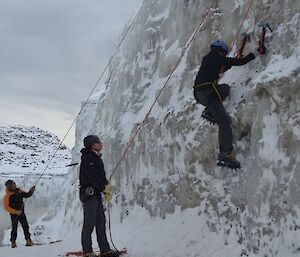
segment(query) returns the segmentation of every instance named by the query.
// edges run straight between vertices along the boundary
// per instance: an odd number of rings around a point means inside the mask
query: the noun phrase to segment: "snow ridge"
[[[15,126],[0,126],[0,166],[1,168],[0,173],[8,175],[13,173],[16,174],[18,173],[23,174],[25,173],[38,174],[42,172],[42,167],[46,165],[59,145],[60,141],[58,137],[51,133],[35,127]],[[70,162],[70,153],[66,146],[62,146],[46,173],[47,174],[54,174],[61,175],[67,173],[67,168],[64,166]]]

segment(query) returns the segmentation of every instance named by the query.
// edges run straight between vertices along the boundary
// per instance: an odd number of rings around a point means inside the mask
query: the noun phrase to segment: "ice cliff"
[[[300,127],[300,2],[292,0],[255,0],[241,30],[251,34],[252,42],[246,45],[245,53],[257,50],[258,21],[268,22],[274,31],[267,34],[268,54],[256,58],[254,62],[242,67],[234,67],[220,80],[232,86],[231,96],[224,105],[232,117],[237,157],[242,162],[242,169],[237,172],[216,167],[215,160],[218,152],[217,127],[209,124],[200,118],[203,107],[194,103],[192,86],[194,78],[204,55],[208,52],[210,43],[214,39],[221,38],[229,43],[233,40],[249,2],[242,0],[217,1],[217,2],[184,57],[125,158],[112,180],[115,189],[114,208],[114,222],[127,223],[133,213],[137,219],[142,219],[137,210],[141,210],[148,223],[157,224],[157,220],[161,218],[160,227],[172,220],[172,225],[180,230],[164,231],[164,244],[159,246],[159,233],[148,252],[160,256],[181,256],[185,253],[189,256],[300,256],[300,220]],[[100,135],[104,143],[103,158],[108,175],[119,159],[129,138],[142,120],[178,59],[188,40],[197,26],[210,1],[178,0],[143,1],[142,9],[116,57],[110,66],[105,85],[101,86],[81,115],[76,127],[76,145],[73,151],[73,159],[78,160],[83,137],[91,132]],[[82,220],[78,210],[80,206],[76,184],[69,192],[64,227],[80,227]],[[137,245],[147,230],[134,230],[136,225],[131,222]],[[175,232],[177,243],[171,240]],[[230,55],[234,55],[235,46]]]

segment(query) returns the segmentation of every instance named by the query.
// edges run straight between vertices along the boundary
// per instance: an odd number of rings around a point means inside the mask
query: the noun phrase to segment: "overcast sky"
[[[124,27],[137,12],[143,0],[28,0],[24,1],[18,0],[0,0],[0,120],[0,125],[13,125],[18,124],[36,126],[50,131],[62,138],[74,118],[80,109],[80,103],[89,93],[109,59]],[[66,143],[71,147],[74,141],[74,130],[67,139]]]

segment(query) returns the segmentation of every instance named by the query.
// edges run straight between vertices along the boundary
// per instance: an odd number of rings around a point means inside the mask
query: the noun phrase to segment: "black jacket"
[[[239,59],[235,58],[231,58],[224,56],[217,54],[219,53],[213,52],[211,52],[203,58],[202,63],[195,80],[195,86],[204,83],[208,82],[212,82],[219,79],[219,75],[222,70],[225,71],[229,69],[233,66],[240,66],[246,64],[252,60],[256,57],[251,53],[246,56],[246,57]]]
[[[29,192],[25,192],[23,191],[19,188],[16,189],[12,191],[7,189],[6,190],[6,194],[4,198],[4,206],[6,210],[7,211],[12,214],[16,214],[15,210],[23,210],[24,206],[23,198],[28,198],[32,196],[33,192],[31,189]]]
[[[104,191],[105,185],[107,181],[103,162],[100,155],[99,157],[95,152],[87,150],[88,149],[83,148],[81,151],[82,155],[81,157],[80,172],[79,176],[80,182],[80,188],[83,192],[87,187],[92,186],[94,189],[96,194],[100,195],[101,194],[99,193]]]

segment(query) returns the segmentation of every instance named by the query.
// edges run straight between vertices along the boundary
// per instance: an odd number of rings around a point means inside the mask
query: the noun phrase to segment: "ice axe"
[[[250,39],[250,35],[246,33],[242,33],[242,37],[243,37],[242,39],[240,49],[239,47],[238,51],[236,55],[236,58],[239,59],[243,56],[243,52],[246,44],[247,42],[251,42]]]
[[[257,24],[259,25],[257,26],[262,28],[260,33],[259,34],[258,44],[259,46],[257,50],[258,51],[260,55],[262,55],[266,53],[265,40],[265,36],[267,28],[272,34],[273,31],[268,23],[260,22]]]

